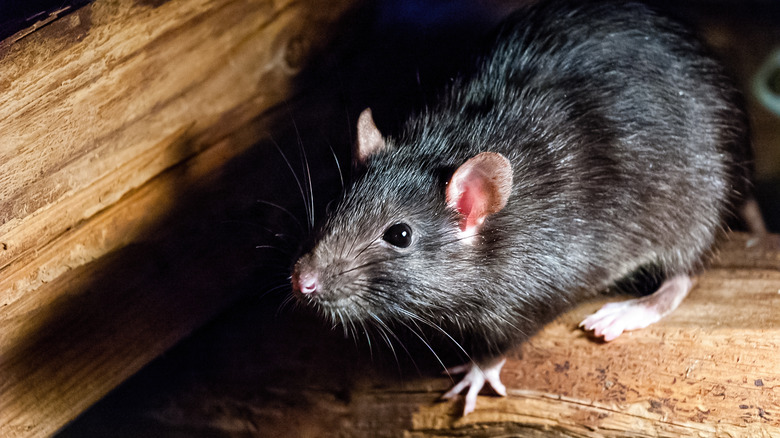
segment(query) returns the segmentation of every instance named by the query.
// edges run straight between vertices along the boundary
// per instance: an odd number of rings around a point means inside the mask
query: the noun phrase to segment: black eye
[[[389,227],[385,232],[382,238],[389,243],[397,247],[404,248],[410,246],[412,237],[412,230],[410,226],[404,223],[399,223]]]

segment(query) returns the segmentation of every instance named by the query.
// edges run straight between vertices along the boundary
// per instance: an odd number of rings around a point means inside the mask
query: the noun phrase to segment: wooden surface
[[[318,2],[266,1],[243,2],[190,0],[161,2],[95,2],[0,45],[0,211],[0,437],[50,435],[137,370],[236,299],[237,292],[230,286],[249,274],[233,267],[253,257],[208,236],[209,221],[171,226],[175,211],[204,209],[209,204],[185,203],[199,187],[220,178],[229,161],[269,134],[283,104],[300,92],[300,75],[330,43],[337,22],[355,2],[335,1],[324,7]],[[162,236],[179,227],[177,239],[190,242],[173,248]],[[224,278],[215,278],[211,268],[219,268]],[[199,257],[207,248],[213,257]]]

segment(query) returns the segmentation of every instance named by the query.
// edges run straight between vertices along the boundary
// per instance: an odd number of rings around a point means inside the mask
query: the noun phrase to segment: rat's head
[[[386,318],[408,319],[420,314],[431,315],[454,307],[458,301],[458,281],[474,272],[473,248],[480,243],[480,233],[486,218],[504,208],[512,188],[512,170],[509,161],[500,154],[483,152],[452,168],[436,168],[410,151],[409,145],[394,145],[383,138],[373,121],[370,110],[364,110],[359,119],[354,161],[363,170],[323,224],[314,247],[295,264],[292,279],[294,293],[299,300],[318,308],[336,323],[369,320],[379,323]]]

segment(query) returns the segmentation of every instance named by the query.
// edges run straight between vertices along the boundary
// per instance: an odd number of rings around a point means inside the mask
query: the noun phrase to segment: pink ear
[[[462,216],[460,223],[460,230],[471,235],[477,232],[486,217],[499,211],[504,208],[511,193],[513,176],[511,164],[508,159],[499,153],[485,152],[473,157],[460,166],[453,175],[448,185],[446,193],[446,199],[449,206],[457,210]]]
[[[376,126],[373,120],[370,108],[367,108],[360,113],[357,125],[357,139],[354,157],[358,163],[364,163],[367,158],[385,148],[385,142],[380,131]]]

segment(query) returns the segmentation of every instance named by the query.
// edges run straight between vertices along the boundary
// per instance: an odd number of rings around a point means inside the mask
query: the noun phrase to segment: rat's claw
[[[473,387],[477,386],[481,389],[482,386],[484,386],[484,379],[480,376],[474,376],[471,370],[466,376],[441,397],[444,399],[450,400],[458,396],[462,390],[468,387]]]
[[[507,396],[506,388],[503,384],[500,379],[500,372],[506,361],[504,357],[495,365],[484,370],[484,374],[487,381],[497,394],[503,397]]]
[[[506,396],[506,388],[500,380],[500,371],[506,361],[504,357],[481,368],[477,364],[471,363],[447,369],[447,372],[453,374],[466,373],[461,381],[441,397],[445,399],[453,399],[466,388],[469,388],[465,398],[464,412],[464,416],[474,411],[476,406],[477,396],[487,381],[495,392],[502,396]]]

